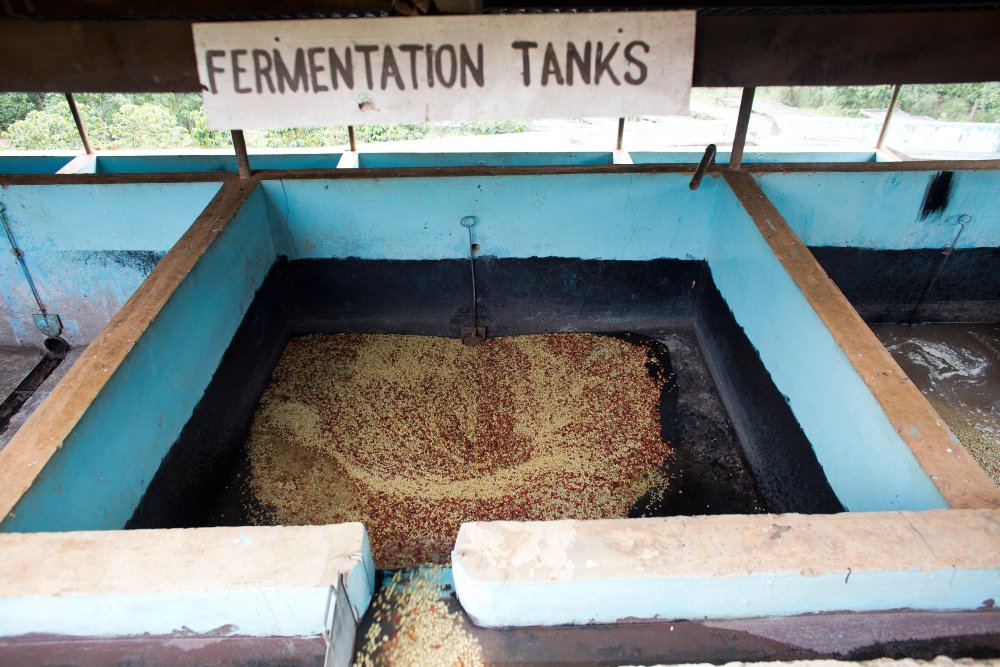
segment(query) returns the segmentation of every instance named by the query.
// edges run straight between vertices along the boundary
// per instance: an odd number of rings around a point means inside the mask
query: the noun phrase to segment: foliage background
[[[80,93],[75,98],[91,142],[96,149],[219,148],[231,145],[230,132],[210,130],[199,94],[94,94]],[[80,141],[64,94],[0,93],[0,145],[8,149],[80,149]],[[356,127],[358,142],[396,141],[438,136],[496,134],[527,131],[531,124],[519,120],[479,123],[368,125]],[[343,146],[349,141],[345,125],[329,127],[255,130],[246,131],[247,144],[252,147],[283,148]]]
[[[92,143],[96,149],[220,148],[232,145],[229,132],[209,130],[200,95],[156,93],[142,94],[80,94],[75,96]],[[63,94],[0,93],[0,149],[80,149],[80,142]],[[1000,83],[903,86],[898,108],[911,114],[946,121],[1000,122]],[[862,109],[885,109],[893,87],[886,86],[804,87],[758,88],[758,99],[773,100],[818,115],[860,117]],[[398,141],[433,137],[502,134],[532,130],[532,123],[523,121],[380,125],[357,126],[357,138],[361,143]],[[246,131],[248,146],[262,148],[339,147],[348,143],[346,126],[313,128],[275,129]],[[694,98],[715,102],[720,95],[739,95],[739,89],[695,89]]]

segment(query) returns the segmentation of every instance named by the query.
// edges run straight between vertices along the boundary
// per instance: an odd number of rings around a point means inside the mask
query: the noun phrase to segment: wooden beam
[[[899,436],[908,446],[920,465],[953,509],[983,509],[1000,508],[1000,491],[948,429],[944,422],[879,341],[749,174],[730,171],[723,176],[786,271],[807,299],[878,403]]]
[[[0,186],[13,185],[41,185],[70,184],[85,185],[141,183],[182,183],[205,182],[225,182],[237,179],[238,175],[231,172],[153,172],[149,173],[114,173],[110,174],[94,173],[21,174],[0,174]]]
[[[835,85],[1000,81],[1000,10],[971,10],[961,11],[866,12],[837,14],[777,13],[706,14],[698,16],[693,77],[694,86]],[[191,31],[192,20],[0,20],[0,67],[4,72],[0,90],[15,92],[200,92]]]
[[[696,165],[692,163],[658,163],[632,164],[626,152],[613,152],[613,164],[599,165],[474,166],[450,167],[377,168],[353,168],[346,170],[337,168],[258,170],[259,180],[343,178],[425,178],[466,177],[641,173],[691,173]],[[910,160],[897,162],[752,163],[744,164],[741,170],[752,173],[791,173],[804,172],[851,173],[909,171],[1000,171],[1000,160]],[[228,182],[238,179],[238,175],[230,172],[164,172],[129,174],[0,174],[0,185],[40,185],[217,182]],[[716,175],[725,171],[725,166],[713,164],[706,173]],[[342,166],[353,166],[355,155],[348,157]]]
[[[704,15],[698,16],[693,80],[694,86],[740,86],[851,85],[978,82],[1000,80],[1000,11],[994,10],[959,11],[869,12],[837,14],[756,14]]]
[[[219,237],[235,214],[253,191],[256,180],[225,183],[203,212],[160,262],[71,368],[45,401],[29,418],[0,453],[0,517],[6,517],[65,440],[89,407],[183,280],[212,243]]]

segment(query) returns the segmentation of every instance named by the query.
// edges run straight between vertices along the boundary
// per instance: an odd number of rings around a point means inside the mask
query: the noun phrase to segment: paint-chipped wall
[[[94,338],[197,217],[218,190],[219,183],[180,183],[168,184],[49,185],[7,186],[0,193],[0,200],[6,207],[6,217],[46,309],[62,317],[64,336],[72,345],[84,345]],[[0,284],[3,288],[0,303],[0,345],[40,345],[45,336],[34,327],[32,315],[39,311],[26,280],[9,248],[0,254]]]
[[[966,213],[972,219],[959,238],[957,248],[1000,247],[1000,172],[984,170],[945,172],[910,171],[888,172],[798,172],[757,174],[755,178],[762,189],[805,243],[810,246],[856,247],[881,250],[930,248],[939,249],[950,245],[958,233],[958,217]]]

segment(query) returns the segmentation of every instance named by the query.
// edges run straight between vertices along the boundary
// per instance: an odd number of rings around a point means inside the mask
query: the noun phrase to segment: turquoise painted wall
[[[707,178],[697,192],[688,189],[689,176],[679,174],[594,174],[576,175],[433,178],[308,180],[265,181],[263,185],[280,252],[294,258],[438,259],[467,257],[469,235],[458,223],[464,215],[477,215],[480,221],[473,231],[484,255],[503,257],[551,256],[638,260],[668,258],[704,259],[706,250],[708,225],[714,206],[717,179]]]
[[[0,174],[54,174],[73,159],[74,155],[0,155]]]
[[[761,188],[807,245],[885,249],[940,248],[950,245],[958,229],[956,222],[959,215],[968,213],[974,219],[962,233],[958,244],[960,248],[1000,246],[1000,171],[955,171],[949,205],[940,213],[921,218],[925,193],[936,172],[826,173],[771,173],[754,175]]]
[[[742,161],[749,164],[762,163],[860,162],[875,162],[875,151],[845,151],[841,152],[805,151],[765,152],[749,150],[744,153]],[[698,163],[703,155],[704,148],[698,150],[676,151],[628,151],[635,164],[675,163]],[[731,155],[730,151],[718,151],[715,162],[721,164],[728,164]]]
[[[527,166],[550,165],[612,165],[612,152],[550,152],[528,153],[515,152],[437,153],[400,153],[364,152],[359,154],[359,168],[366,168],[476,166]]]
[[[74,345],[89,342],[131,295],[159,259],[179,239],[220,188],[218,183],[184,183],[180,184],[47,185],[8,186],[0,191],[0,201],[6,206],[8,221],[46,307],[63,318],[66,338]],[[39,311],[18,265],[7,248],[0,253],[0,345],[40,344],[44,336],[33,327],[32,314]],[[6,239],[0,238],[0,243],[7,247]]]
[[[206,154],[168,155],[151,154],[147,155],[116,155],[111,154],[96,156],[96,173],[118,173],[191,172],[228,172],[235,173],[237,169],[234,155]],[[340,158],[340,152],[329,153],[249,154],[251,168],[255,170],[268,169],[294,169],[335,168]]]
[[[834,492],[849,511],[914,510],[949,507],[890,422],[846,356],[774,254],[732,191],[725,187],[719,191],[718,209],[713,223],[708,263],[717,287],[763,361],[779,391],[783,393],[811,444]]]
[[[15,507],[14,514],[0,524],[0,531],[108,530],[122,528],[131,515],[162,460],[194,410],[275,257],[264,209],[263,193],[258,189],[196,264],[158,314],[32,486]]]

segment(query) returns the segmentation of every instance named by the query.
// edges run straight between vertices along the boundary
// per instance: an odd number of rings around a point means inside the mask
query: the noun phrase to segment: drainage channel
[[[4,433],[9,426],[12,419],[58,366],[70,351],[70,346],[63,338],[54,336],[46,338],[44,342],[45,353],[30,372],[26,376],[4,400],[0,406],[0,434]]]

